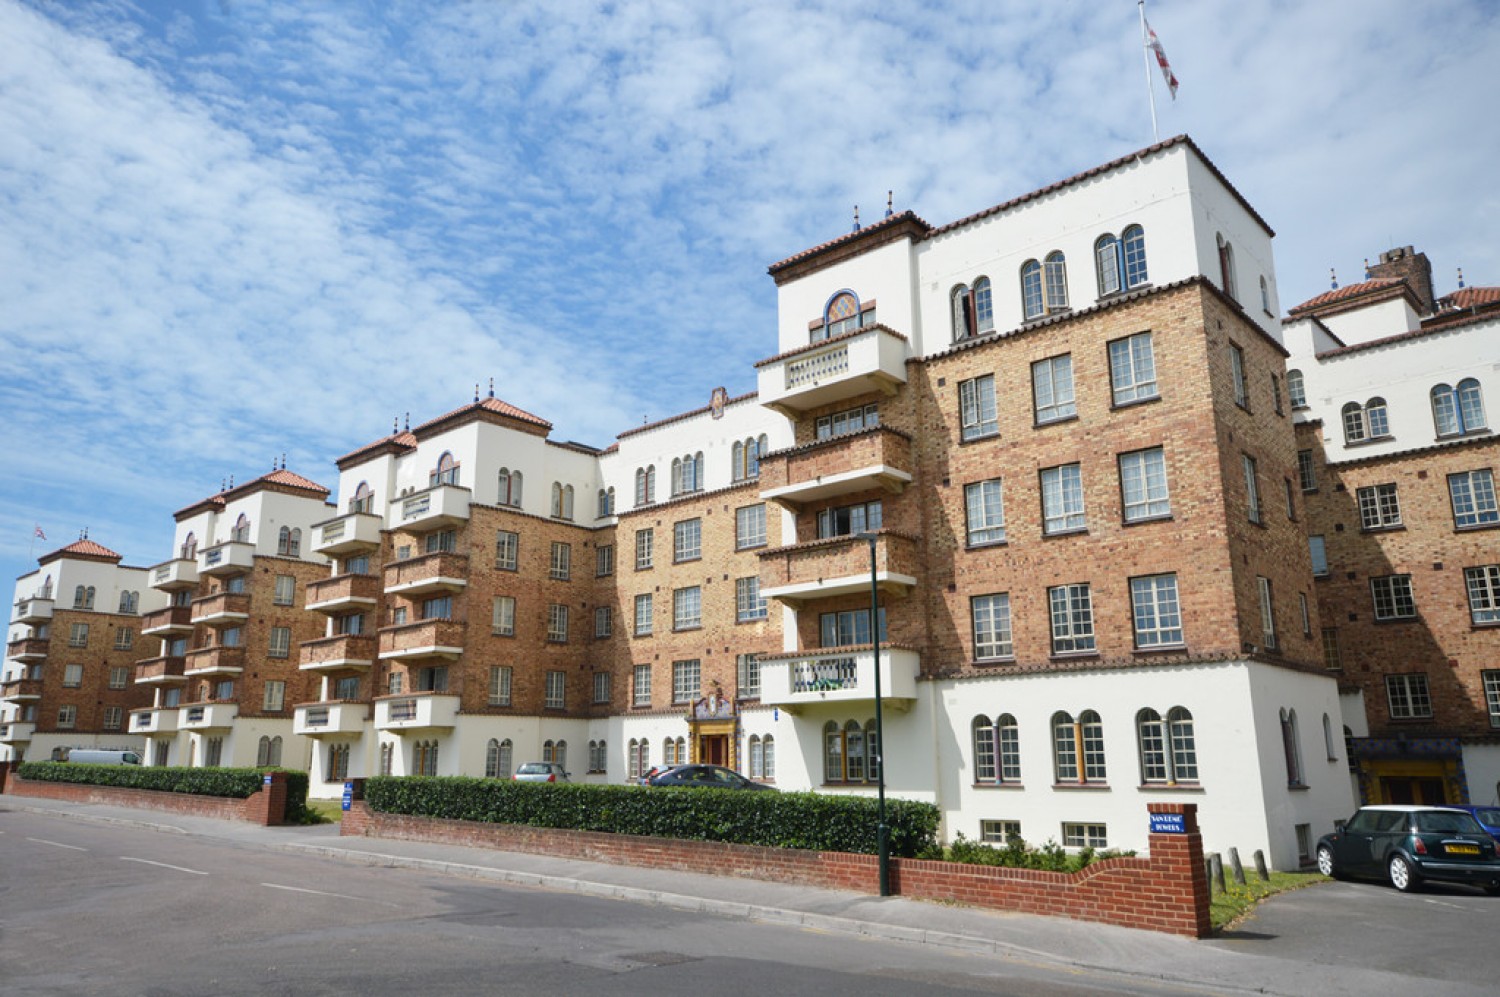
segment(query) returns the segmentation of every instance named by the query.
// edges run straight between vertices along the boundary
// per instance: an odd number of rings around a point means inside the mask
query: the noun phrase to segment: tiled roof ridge
[[[1350,344],[1316,354],[1317,359],[1340,357],[1396,344],[1455,331],[1470,325],[1476,325],[1500,320],[1500,314],[1492,313],[1453,315],[1445,321],[1430,321],[1417,329],[1395,334],[1366,342]]]
[[[710,404],[626,430],[617,434],[617,440],[636,435],[673,423],[683,421],[712,410],[712,404]],[[752,391],[728,399],[725,403],[725,408],[758,397],[758,391]]]
[[[471,412],[486,411],[529,423],[550,430],[553,425],[548,421],[492,395],[488,395],[443,415],[420,424],[411,431],[414,437],[425,430],[455,419]]]
[[[915,222],[926,234],[932,230],[932,226],[909,209],[893,215],[821,243],[772,264],[768,268],[768,272],[773,274],[803,260],[845,243],[906,223]]]
[[[1330,467],[1344,467],[1363,464],[1374,464],[1386,459],[1405,459],[1418,454],[1423,454],[1465,446],[1492,443],[1498,439],[1492,431],[1481,431],[1470,435],[1450,437],[1417,447],[1362,455],[1343,460],[1330,460],[1325,457],[1324,463]]]
[[[81,538],[40,557],[37,563],[44,564],[65,557],[78,557],[92,559],[109,560],[118,562],[123,556],[86,537]]]
[[[357,448],[349,453],[335,459],[334,463],[342,468],[343,464],[347,462],[359,463],[355,459],[379,448],[387,446],[395,448],[415,449],[417,442],[415,436],[409,431],[403,431],[386,436]]]
[[[1398,277],[1373,277],[1362,281],[1323,292],[1289,309],[1287,314],[1292,317],[1299,317],[1306,313],[1316,311],[1336,303],[1340,303],[1383,292],[1407,285],[1406,279]]]

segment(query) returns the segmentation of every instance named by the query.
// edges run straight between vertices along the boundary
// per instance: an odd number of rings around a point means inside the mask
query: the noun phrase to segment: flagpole
[[[1141,23],[1143,60],[1147,80],[1153,135],[1153,144],[1159,141],[1158,123],[1154,98],[1154,84],[1151,72],[1151,62],[1147,23],[1145,12],[1145,0],[1137,0]]]

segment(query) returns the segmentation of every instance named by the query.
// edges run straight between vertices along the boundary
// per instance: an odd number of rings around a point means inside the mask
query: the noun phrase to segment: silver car
[[[569,781],[569,775],[560,764],[545,762],[527,762],[520,765],[516,770],[513,776],[513,781],[523,781],[552,783]]]

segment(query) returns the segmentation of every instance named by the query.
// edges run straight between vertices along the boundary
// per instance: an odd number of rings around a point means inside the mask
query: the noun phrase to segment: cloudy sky
[[[0,460],[0,573],[13,578],[82,530],[143,566],[170,556],[172,510],[268,470],[286,452],[290,469],[332,484],[332,458],[388,432],[398,412],[417,423],[470,401],[476,381],[555,424],[554,437],[605,446],[623,429],[704,404],[712,387],[753,390],[752,362],[774,352],[774,289],[766,265],[849,230],[853,205],[875,220],[893,188],[896,205],[939,225],[1151,143],[1137,4],[1128,0],[893,2],[834,0],[679,2],[274,3],[231,0],[0,3],[0,412],[7,436]],[[1363,259],[1398,244],[1426,250],[1445,293],[1461,265],[1469,284],[1500,284],[1500,124],[1500,11],[1492,0],[1156,1],[1148,11],[1182,85],[1175,103],[1156,85],[1162,137],[1188,132],[1273,226],[1283,307],[1360,276]]]

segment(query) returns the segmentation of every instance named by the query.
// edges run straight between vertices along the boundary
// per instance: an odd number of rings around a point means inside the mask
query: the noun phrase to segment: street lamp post
[[[876,750],[871,757],[876,764],[878,801],[877,846],[879,886],[879,896],[891,896],[889,877],[890,828],[887,822],[883,754],[884,745],[883,722],[883,704],[880,659],[880,633],[878,609],[878,582],[876,541],[878,535],[872,532],[862,532],[855,535],[868,543],[870,560],[870,622],[873,650]]]

